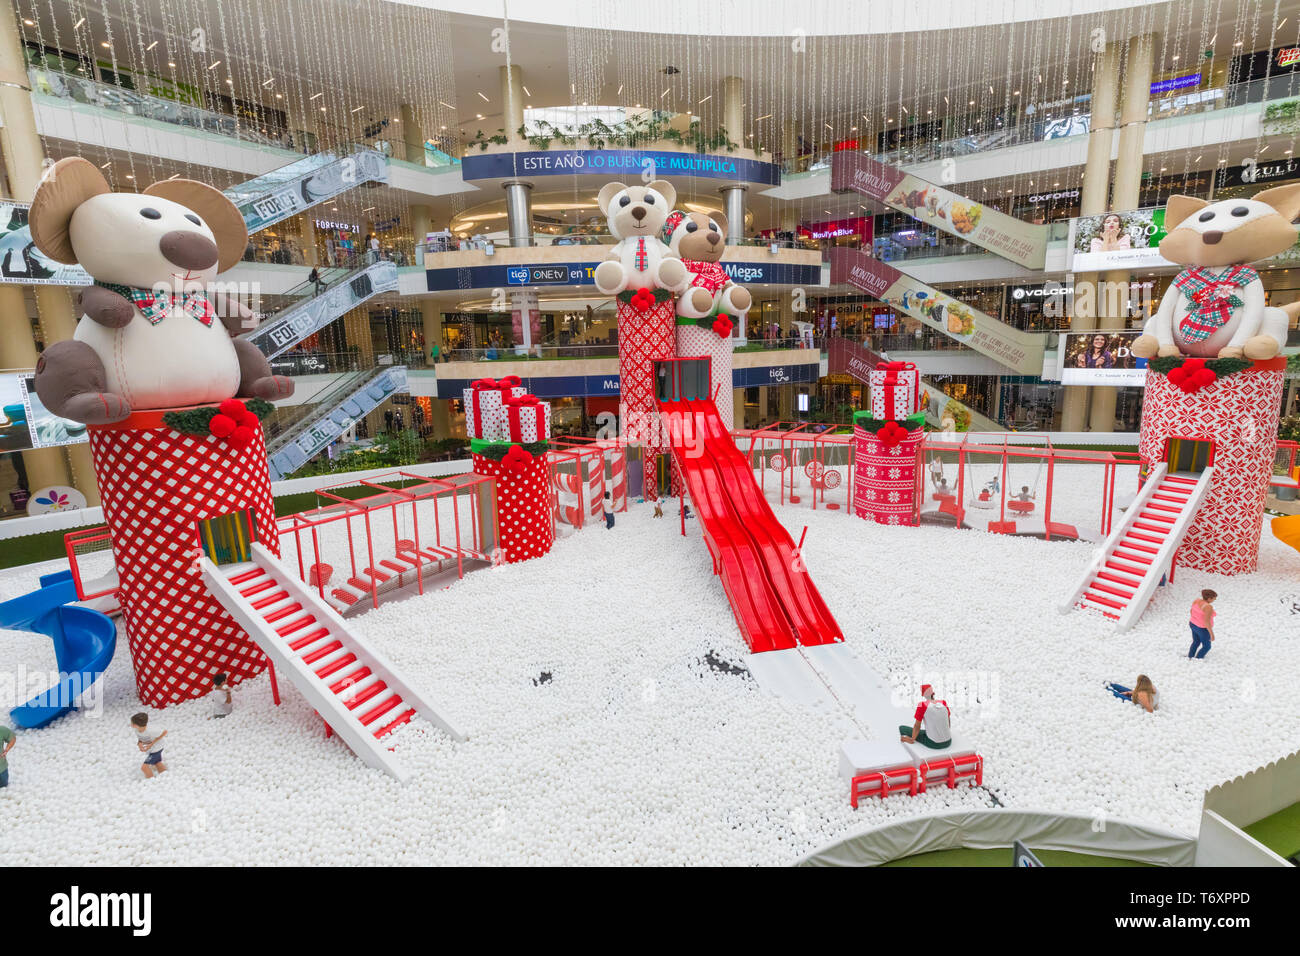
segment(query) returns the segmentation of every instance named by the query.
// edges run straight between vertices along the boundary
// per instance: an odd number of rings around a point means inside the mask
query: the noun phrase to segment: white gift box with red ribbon
[[[470,387],[463,389],[467,437],[491,441],[506,440],[502,412],[506,403],[509,399],[524,395],[525,391],[518,376],[507,376],[499,380],[487,378],[474,381]]]
[[[919,371],[913,362],[887,362],[879,365],[867,373],[870,387],[870,405],[873,417],[883,420],[898,420],[918,412],[920,389]]]
[[[527,443],[547,440],[550,436],[550,403],[541,401],[531,394],[508,397],[496,413],[497,421],[495,428],[498,436],[495,440]]]

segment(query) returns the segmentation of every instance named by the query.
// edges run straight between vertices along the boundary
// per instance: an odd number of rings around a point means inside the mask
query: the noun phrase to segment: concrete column
[[[419,302],[422,319],[422,327],[427,359],[430,351],[434,345],[443,346],[443,332],[442,313],[436,301],[431,298],[423,298]],[[433,437],[438,439],[450,437],[449,400],[434,397],[431,402],[432,415],[430,423]]]
[[[38,357],[21,285],[0,284],[0,369],[33,369]],[[63,448],[22,451],[22,461],[26,471],[30,491],[53,485],[66,485],[70,483],[70,475]]]
[[[744,399],[745,389],[741,388],[733,389],[733,423],[736,428],[745,428],[745,403]]]
[[[423,265],[424,259],[424,252],[422,247],[426,234],[431,231],[431,214],[429,206],[422,204],[412,204],[408,208],[415,248],[415,260],[417,265]]]
[[[317,240],[313,214],[310,210],[303,214],[301,236],[302,248],[305,265],[316,267],[320,265],[321,255],[317,246]]]
[[[530,198],[532,183],[516,180],[511,180],[502,184],[506,194],[507,222],[511,245],[515,247],[532,246],[532,227]]]
[[[1109,209],[1110,156],[1114,135],[1120,65],[1119,46],[1110,43],[1094,60],[1093,81],[1088,149],[1081,195],[1081,215],[1095,215]],[[1097,327],[1096,295],[1098,275],[1094,273],[1076,274],[1070,326],[1071,332],[1087,331]],[[1091,395],[1097,389],[1086,386],[1066,386],[1064,392],[1061,430],[1066,431],[1082,431],[1088,419],[1088,408]]]
[[[727,219],[727,243],[735,245],[745,238],[744,220],[745,216],[745,193],[748,187],[742,184],[732,184],[722,188],[720,191],[723,197],[724,213]]]
[[[1154,57],[1155,36],[1148,34],[1128,40],[1125,61],[1118,150],[1115,166],[1111,208],[1118,210],[1135,209],[1139,204],[1145,133]],[[1126,270],[1114,270],[1105,274],[1104,281],[1098,288],[1098,326],[1109,328],[1125,327],[1131,273]],[[1114,387],[1093,387],[1088,427],[1093,431],[1114,431],[1117,392]]]
[[[413,107],[408,104],[400,104],[400,111],[401,128],[400,132],[403,149],[397,156],[408,162],[423,166],[425,162],[424,143],[424,134]]]
[[[730,140],[743,146],[746,142],[743,107],[743,80],[738,77],[725,77],[723,81],[722,98],[722,126],[726,131]]]
[[[499,66],[501,96],[503,107],[503,121],[502,125],[509,140],[513,142],[523,139],[518,130],[523,126],[525,101],[522,86],[522,69],[517,65],[508,66]]]

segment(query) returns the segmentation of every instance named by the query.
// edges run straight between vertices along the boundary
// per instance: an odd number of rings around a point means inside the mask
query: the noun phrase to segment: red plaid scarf
[[[648,264],[648,257],[645,245],[645,238],[642,237],[637,239],[637,249],[634,260],[635,267],[637,271],[642,272],[646,271]]]
[[[715,293],[725,287],[731,280],[719,263],[690,260],[682,260],[687,269],[696,275],[691,284],[694,287],[703,288],[711,293]]]
[[[96,284],[119,294],[131,301],[151,325],[157,325],[163,321],[174,307],[179,306],[188,314],[206,327],[211,327],[215,314],[212,304],[202,292],[194,292],[182,294],[168,293],[159,294],[152,289],[133,288],[124,285],[98,282]]]
[[[1219,277],[1204,267],[1183,271],[1173,282],[1181,290],[1188,302],[1188,314],[1178,324],[1185,341],[1200,342],[1210,337],[1230,319],[1233,310],[1244,303],[1235,291],[1259,279],[1258,273],[1247,265],[1236,265]]]

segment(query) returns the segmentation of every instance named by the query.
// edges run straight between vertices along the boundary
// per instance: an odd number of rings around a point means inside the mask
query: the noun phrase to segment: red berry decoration
[[[212,417],[209,423],[209,432],[217,438],[227,438],[236,430],[237,422],[227,414],[219,413]]]
[[[243,406],[240,411],[233,417],[237,425],[255,428],[259,424],[259,420],[256,415]]]
[[[247,426],[240,425],[235,427],[228,439],[229,444],[236,449],[242,449],[248,446],[253,440],[254,434],[253,430]]]
[[[630,303],[638,312],[646,312],[653,308],[655,304],[655,298],[652,292],[647,289],[639,289],[631,296]]]
[[[219,412],[232,418],[237,418],[238,414],[246,410],[244,403],[236,399],[232,398],[221,402],[218,408]]]
[[[503,469],[509,474],[521,474],[533,463],[533,456],[518,444],[513,444],[503,457],[502,462]]]
[[[894,447],[901,443],[907,437],[908,431],[896,423],[891,421],[886,423],[883,427],[876,432],[876,439],[887,448]]]
[[[1190,394],[1200,390],[1216,381],[1217,377],[1213,370],[1207,367],[1204,359],[1198,358],[1189,358],[1180,366],[1170,370],[1167,377],[1171,383],[1186,393]]]
[[[713,331],[721,338],[728,338],[731,334],[733,327],[732,321],[727,316],[719,316],[712,324]]]

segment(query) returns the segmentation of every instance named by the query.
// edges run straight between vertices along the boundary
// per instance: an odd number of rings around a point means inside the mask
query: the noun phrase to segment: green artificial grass
[[[991,849],[979,849],[959,848],[923,853],[882,864],[888,867],[1009,867],[1012,863],[1012,851],[1010,847]],[[1107,857],[1094,856],[1067,851],[1034,849],[1034,854],[1047,867],[1144,867],[1153,865],[1136,861]]]
[[[1241,829],[1253,838],[1279,855],[1287,859],[1300,853],[1300,803],[1296,803]]]

